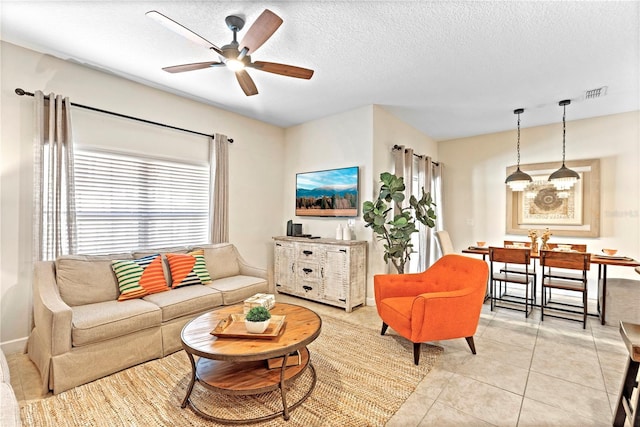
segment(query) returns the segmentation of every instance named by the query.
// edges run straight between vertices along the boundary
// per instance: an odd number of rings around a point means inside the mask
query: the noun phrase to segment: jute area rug
[[[414,390],[418,384],[431,369],[442,351],[440,347],[423,344],[420,365],[413,365],[412,343],[395,335],[380,336],[378,331],[359,326],[331,317],[323,316],[322,332],[319,338],[309,346],[312,361],[317,373],[317,383],[309,398],[290,413],[291,417],[287,422],[280,417],[256,425],[265,426],[383,426]],[[180,406],[190,379],[190,364],[183,350],[161,359],[154,360],[42,400],[27,402],[21,409],[23,425],[32,426],[212,426],[219,425],[198,416],[188,407],[183,410]],[[229,396],[217,394],[196,383],[192,396],[194,403],[202,410],[223,418],[252,418],[283,407],[279,391],[251,396]],[[307,390],[311,383],[310,369],[290,384],[287,401],[292,403]]]

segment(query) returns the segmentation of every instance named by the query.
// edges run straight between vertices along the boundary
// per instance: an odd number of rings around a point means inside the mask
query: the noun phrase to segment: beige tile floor
[[[472,355],[464,339],[435,342],[444,348],[444,353],[432,371],[418,384],[416,389],[386,426],[429,426],[610,426],[626,362],[627,354],[616,326],[601,326],[595,318],[590,318],[585,331],[578,322],[549,318],[541,322],[538,309],[526,320],[523,313],[502,309],[491,312],[489,305],[485,303],[475,338],[477,354]],[[42,398],[41,385],[37,371],[25,354],[8,355],[14,389],[20,401]],[[320,314],[326,314],[379,330],[380,322],[374,307],[363,307],[348,313],[337,308],[279,295],[280,300],[309,306]],[[411,354],[407,354],[407,363],[413,363]]]

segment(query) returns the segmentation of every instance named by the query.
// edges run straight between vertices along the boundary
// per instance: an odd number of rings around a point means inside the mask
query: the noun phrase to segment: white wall
[[[283,168],[286,172],[284,179],[284,207],[285,217],[303,225],[303,232],[333,239],[337,225],[346,223],[345,218],[321,218],[295,217],[295,173],[349,166],[360,166],[360,200],[359,215],[356,219],[356,239],[369,241],[368,262],[367,305],[374,305],[373,286],[373,274],[387,273],[387,267],[383,260],[382,246],[374,241],[371,230],[364,227],[361,205],[366,200],[372,200],[378,195],[380,172],[393,171],[391,148],[394,144],[402,144],[414,148],[416,153],[425,154],[437,157],[437,144],[432,139],[413,128],[378,106],[374,105],[359,108],[313,121],[287,129],[285,133],[286,148]],[[285,234],[285,226],[283,222],[281,234]]]
[[[601,230],[599,238],[552,237],[552,240],[573,243],[586,243],[589,251],[597,252],[606,247],[618,248],[620,254],[640,259],[640,111],[567,122],[566,151],[567,160],[599,158],[601,167],[600,210]],[[445,226],[451,235],[456,251],[460,251],[477,241],[485,241],[498,246],[506,238],[524,237],[505,234],[506,200],[505,180],[507,167],[516,164],[516,131],[505,132],[440,142],[438,146],[440,160],[445,164],[444,191]],[[560,161],[562,153],[562,123],[521,129],[521,164]],[[608,272],[609,277],[621,277],[638,278],[631,268],[609,267]],[[592,276],[598,272],[592,271]]]
[[[21,351],[31,328],[32,218],[33,97],[19,97],[13,91],[19,87],[31,92],[38,90],[63,94],[74,102],[207,133],[223,133],[236,140],[229,148],[230,166],[230,240],[237,245],[242,255],[253,264],[265,268],[272,263],[271,236],[280,234],[284,222],[282,185],[284,174],[281,164],[284,153],[284,129],[155,89],[83,66],[2,42],[0,46],[1,95],[0,168],[0,343],[6,352]],[[103,128],[83,129],[79,136],[108,142],[109,138],[121,140],[124,135],[116,129],[133,129],[136,124],[113,121],[105,118]],[[184,150],[181,140],[195,141],[181,132],[175,132],[173,139],[176,149]],[[204,137],[201,144],[208,144]]]
[[[294,223],[302,223],[303,233],[334,239],[337,226],[346,224],[347,218],[295,217],[295,183],[296,173],[355,166],[359,167],[359,182],[360,205],[364,196],[371,193],[372,168],[372,106],[366,106],[357,109],[323,118],[285,129],[285,147],[282,168],[285,172],[283,182],[283,211],[286,219],[292,219]],[[366,234],[361,217],[361,207],[358,209],[359,216],[356,220],[355,232],[357,240],[364,240]],[[286,224],[282,222],[279,235],[286,235]]]

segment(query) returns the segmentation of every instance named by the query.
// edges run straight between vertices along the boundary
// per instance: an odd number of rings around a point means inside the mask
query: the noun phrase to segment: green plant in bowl
[[[262,322],[271,319],[271,313],[264,307],[260,306],[256,306],[251,308],[247,313],[245,317],[246,321],[253,322]]]
[[[261,306],[251,308],[246,314],[245,317],[245,327],[249,333],[262,333],[268,328],[270,321],[271,315],[269,311],[265,308]]]

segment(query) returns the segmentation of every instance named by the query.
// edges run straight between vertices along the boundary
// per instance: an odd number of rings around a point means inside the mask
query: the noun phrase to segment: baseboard
[[[6,355],[18,353],[26,353],[28,337],[26,337],[0,343],[0,348],[3,352]]]
[[[366,306],[375,306],[375,298],[372,298],[368,297],[365,302]]]

